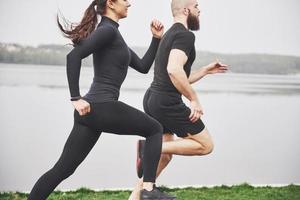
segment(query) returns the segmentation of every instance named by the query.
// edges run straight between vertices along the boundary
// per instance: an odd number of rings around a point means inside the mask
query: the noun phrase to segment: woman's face
[[[117,0],[113,2],[113,5],[114,9],[113,10],[115,13],[120,19],[123,18],[127,17],[128,8],[131,6],[128,0]]]

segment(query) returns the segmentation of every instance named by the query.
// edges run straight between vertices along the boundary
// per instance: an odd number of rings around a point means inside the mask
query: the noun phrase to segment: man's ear
[[[183,8],[183,11],[184,15],[188,16],[190,12],[190,9],[188,8]]]

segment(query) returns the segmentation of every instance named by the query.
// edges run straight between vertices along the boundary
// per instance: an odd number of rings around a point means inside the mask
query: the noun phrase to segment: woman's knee
[[[148,129],[149,133],[150,131],[150,136],[153,135],[160,135],[162,137],[163,132],[163,128],[161,124],[157,121],[153,119],[151,122],[151,125]]]

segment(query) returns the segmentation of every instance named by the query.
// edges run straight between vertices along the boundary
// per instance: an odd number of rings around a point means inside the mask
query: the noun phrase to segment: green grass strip
[[[179,188],[170,189],[165,187],[160,188],[167,192],[176,196],[178,200],[300,200],[300,185],[292,185],[281,187],[254,187],[250,185],[246,184],[234,186],[218,186],[211,188],[204,187],[198,188],[191,187],[179,189]],[[131,191],[128,190],[124,191],[95,191],[88,189],[82,188],[78,190],[66,192],[56,191],[51,194],[48,200],[124,200],[128,199]],[[12,193],[0,193],[0,200],[25,200],[28,194],[16,192]]]

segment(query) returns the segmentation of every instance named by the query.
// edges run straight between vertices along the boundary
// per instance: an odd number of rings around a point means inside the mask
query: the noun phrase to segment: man
[[[171,7],[174,20],[174,24],[165,34],[162,39],[155,59],[154,76],[153,82],[144,97],[144,109],[146,113],[160,122],[164,129],[162,152],[157,172],[157,177],[171,160],[173,154],[177,155],[194,156],[196,155],[201,156],[211,153],[213,149],[213,141],[208,131],[200,118],[203,114],[203,110],[196,93],[192,88],[191,84],[199,80],[208,74],[221,73],[226,72],[228,66],[217,62],[212,63],[198,70],[191,72],[191,67],[196,55],[194,44],[195,40],[195,36],[191,31],[199,30],[200,25],[199,20],[200,11],[196,0],[172,0]],[[137,171],[140,179],[143,175],[143,166],[142,162],[144,141],[140,140],[138,145]],[[143,191],[139,194],[141,186],[140,182],[131,194],[130,199],[135,199],[143,198]],[[182,95],[186,97],[190,102],[190,108],[185,105],[182,100]],[[180,138],[175,140],[173,134],[175,134]]]

